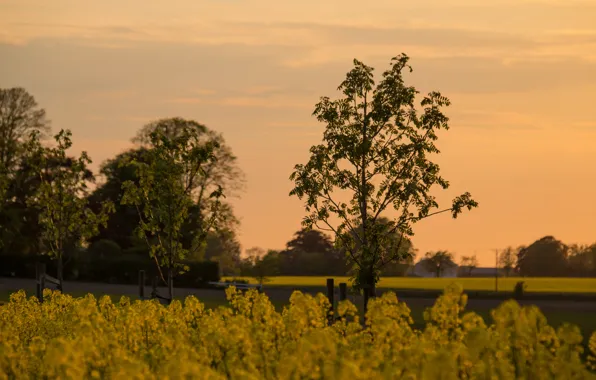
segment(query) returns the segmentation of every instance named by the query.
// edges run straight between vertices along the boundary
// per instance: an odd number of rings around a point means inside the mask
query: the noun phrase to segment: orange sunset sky
[[[405,79],[424,93],[437,89],[453,101],[447,111],[452,129],[439,135],[437,145],[442,153],[436,158],[451,189],[435,192],[440,205],[448,207],[452,197],[469,190],[481,206],[453,220],[447,213],[417,223],[413,243],[421,252],[447,248],[459,257],[476,253],[482,265],[493,265],[495,248],[528,244],[548,234],[568,243],[592,243],[596,241],[596,2],[565,0],[430,0],[402,1],[304,0],[300,1],[246,0],[0,0],[0,88],[25,87],[47,111],[53,130],[72,129],[76,151],[87,150],[97,170],[100,163],[130,146],[129,140],[143,124],[158,118],[178,116],[193,119],[223,133],[246,175],[246,191],[233,202],[241,223],[239,237],[243,247],[282,248],[300,226],[304,212],[301,200],[287,196],[293,185],[288,178],[296,163],[306,163],[311,145],[319,143],[324,129],[311,114],[320,96],[339,97],[337,89],[355,57],[374,67],[377,75],[388,68],[390,57],[406,52],[415,71]]]

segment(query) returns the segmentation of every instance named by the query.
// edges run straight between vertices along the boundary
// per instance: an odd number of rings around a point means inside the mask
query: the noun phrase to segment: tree
[[[138,231],[139,238],[145,239],[150,251],[150,255],[155,261],[162,281],[166,282],[161,268],[166,266],[168,274],[168,284],[170,300],[173,300],[173,276],[176,269],[183,271],[187,269],[182,263],[186,256],[194,254],[184,247],[180,241],[185,221],[189,218],[189,211],[194,205],[189,195],[211,162],[216,159],[212,153],[218,142],[201,142],[196,130],[185,129],[180,135],[170,138],[159,131],[151,132],[151,142],[152,148],[147,151],[147,162],[133,161],[129,163],[136,167],[136,173],[139,179],[138,184],[130,180],[123,183],[124,195],[121,203],[133,205],[137,208],[140,221]],[[210,200],[211,211],[209,219],[198,218],[194,236],[193,250],[200,249],[204,244],[207,234],[215,225],[223,193],[220,187],[205,196]]]
[[[229,276],[240,275],[241,249],[240,243],[238,242],[235,231],[231,229],[222,229],[218,231],[210,231],[207,236],[206,246],[203,255],[196,258],[218,262],[222,276]]]
[[[395,230],[385,235],[385,247],[379,247],[373,246],[372,249],[375,250],[384,251],[386,256],[395,258],[385,264],[381,269],[381,273],[388,273],[404,275],[412,264],[417,251],[408,237],[402,237],[402,235]],[[358,250],[362,248],[358,236],[362,234],[363,228],[362,224],[358,222],[355,229],[357,233],[351,232],[353,238],[355,242],[355,249]],[[380,217],[375,221],[383,229],[387,230],[392,228],[391,220],[385,217]],[[356,274],[354,271],[355,267],[349,255],[344,249],[344,255],[350,263],[352,268],[352,274]],[[395,252],[387,252],[388,247],[394,247],[399,251]]]
[[[128,181],[131,181],[137,185],[139,184],[139,179],[136,173],[136,166],[127,164],[130,162],[140,162],[149,164],[148,149],[141,148],[127,151],[119,154],[115,157],[104,162],[100,168],[100,175],[104,178],[104,182],[100,185],[96,187],[89,197],[89,203],[91,208],[96,211],[100,209],[102,203],[109,200],[115,204],[115,212],[110,214],[106,228],[102,229],[99,234],[91,240],[93,242],[101,240],[111,240],[115,242],[124,250],[131,249],[140,244],[145,245],[145,239],[140,240],[135,233],[140,221],[136,206],[128,204],[122,204],[121,200],[125,192],[122,185]]]
[[[439,206],[428,190],[437,183],[445,190],[450,184],[439,175],[439,166],[428,159],[427,155],[440,152],[434,144],[438,130],[449,128],[448,119],[440,110],[451,102],[438,92],[431,92],[421,100],[422,114],[415,109],[417,89],[404,85],[402,70],[408,66],[408,57],[404,54],[392,59],[391,68],[383,74],[383,78],[374,91],[373,68],[355,59],[354,66],[338,89],[343,91],[344,97],[333,101],[323,96],[313,112],[319,121],[327,124],[322,143],[311,148],[311,157],[306,165],[297,165],[289,178],[296,183],[290,194],[306,200],[305,208],[308,214],[302,222],[306,228],[316,227],[334,233],[337,245],[345,249],[355,266],[354,287],[359,288],[366,286],[370,291],[365,293],[365,306],[367,302],[367,294],[374,296],[381,268],[391,261],[401,259],[399,247],[406,237],[413,235],[412,225],[427,217],[449,211],[455,219],[465,206],[470,209],[478,205],[468,192],[455,198],[451,207],[440,211],[430,212]],[[387,225],[377,223],[379,216],[391,206],[399,215]],[[395,247],[388,236],[397,231],[400,237]],[[352,196],[349,202],[342,201],[341,192]],[[331,218],[339,218],[339,225],[331,225]],[[360,232],[355,229],[358,222],[363,226]]]
[[[524,247],[518,247],[516,250],[512,247],[508,247],[500,252],[498,260],[499,265],[505,270],[505,274],[508,278],[516,267],[517,256],[518,252]]]
[[[474,256],[462,256],[461,260],[460,261],[460,268],[464,269],[467,276],[471,276],[472,270],[478,266],[478,261],[476,255],[472,255]]]
[[[203,164],[201,176],[197,177],[192,183],[189,194],[194,202],[199,208],[203,219],[213,219],[216,224],[223,228],[233,228],[238,224],[238,220],[234,217],[230,204],[221,199],[216,199],[206,196],[220,188],[227,198],[238,197],[240,192],[244,190],[245,182],[244,174],[237,164],[237,158],[226,143],[222,134],[218,133],[195,121],[178,118],[166,118],[149,123],[142,128],[132,140],[142,148],[149,149],[153,147],[151,134],[157,132],[170,139],[175,139],[186,134],[191,133],[197,144],[208,144],[213,147],[212,154],[214,158]],[[226,212],[221,208],[226,208],[231,212]]]
[[[591,245],[580,245],[574,244],[569,247],[570,251],[569,258],[568,256],[569,265],[572,275],[582,277],[596,276],[596,243]]]
[[[0,233],[3,244],[3,253],[26,255],[36,254],[45,250],[41,240],[42,228],[39,222],[40,212],[38,208],[29,206],[29,202],[33,199],[39,191],[42,184],[36,165],[31,159],[33,155],[29,152],[25,155],[20,155],[17,163],[14,172],[7,181],[6,200],[0,213]],[[45,170],[47,179],[51,181],[54,174],[69,169],[74,159],[69,157],[63,160],[54,160],[46,162]],[[90,182],[94,180],[93,173],[87,169],[83,175],[85,181]],[[97,208],[97,213],[102,208],[100,203]]]
[[[63,259],[68,243],[74,243],[83,241],[93,235],[97,234],[99,225],[105,225],[108,213],[113,212],[113,203],[105,202],[100,213],[96,214],[87,207],[87,192],[88,172],[87,165],[92,162],[84,151],[77,160],[67,157],[66,152],[72,145],[70,130],[62,130],[54,137],[58,147],[50,148],[42,147],[39,141],[39,131],[33,131],[26,150],[31,164],[40,181],[40,185],[37,193],[29,199],[28,206],[39,208],[39,222],[42,228],[42,239],[47,249],[46,253],[57,260],[59,290],[63,290]],[[68,163],[65,165],[56,165],[56,163]]]
[[[347,268],[344,254],[335,248],[329,236],[317,230],[301,229],[294,234],[294,238],[286,243],[286,249],[280,252],[280,274],[287,275],[345,275]]]
[[[251,276],[255,278],[260,285],[269,281],[269,277],[276,275],[278,272],[279,256],[279,252],[272,250],[266,251],[263,249],[258,247],[254,247],[247,250],[248,261],[251,263]]]
[[[17,162],[24,140],[27,139],[32,131],[40,132],[39,136],[49,131],[49,121],[46,120],[45,110],[38,108],[38,105],[33,96],[28,93],[25,89],[17,87],[8,89],[0,89],[0,167],[9,172],[13,170],[14,166]]]
[[[422,260],[424,268],[430,272],[435,273],[437,278],[441,276],[447,268],[448,269],[453,268],[457,266],[454,261],[454,257],[453,254],[446,251],[437,251],[435,252],[427,252],[424,259]]]
[[[531,244],[530,246],[523,248],[518,252],[518,256],[516,268],[519,273],[523,276],[538,277],[560,277],[569,275],[569,267],[568,263],[569,247],[552,236],[546,236]]]
[[[9,182],[8,172],[1,163],[0,165],[0,213],[2,212],[6,199],[6,195]],[[1,240],[0,243],[1,245]]]
[[[4,207],[6,201],[6,197],[9,180],[8,177],[8,173],[1,163],[0,165],[0,216],[3,213]],[[0,233],[0,249],[3,245],[3,239]],[[1,218],[0,219],[0,226],[2,225]]]

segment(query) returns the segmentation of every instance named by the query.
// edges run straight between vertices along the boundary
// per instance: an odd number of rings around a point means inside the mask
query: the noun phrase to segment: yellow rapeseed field
[[[488,277],[480,278],[425,278],[403,277],[381,277],[378,288],[430,290],[442,290],[447,286],[453,283],[458,283],[465,289],[469,291],[495,291],[495,278]],[[506,277],[498,279],[498,291],[513,291],[516,282],[523,281],[526,285],[526,292],[580,293],[596,293],[596,278],[535,278]],[[324,287],[328,278],[334,278],[335,283],[345,282],[349,284],[349,277],[333,276],[279,276],[269,278],[266,283],[267,287],[283,286],[288,287]],[[256,279],[245,277],[235,277],[235,279],[242,279],[254,283]],[[225,277],[224,280],[233,280],[233,277]]]
[[[195,297],[187,297],[183,303],[175,301],[166,308],[155,301],[131,301],[124,296],[116,305],[107,296],[96,300],[92,295],[77,298],[46,290],[43,304],[21,291],[12,295],[9,302],[0,308],[0,379],[361,379],[587,379],[596,377],[589,369],[596,361],[596,333],[589,340],[590,353],[583,355],[582,338],[578,328],[566,324],[554,330],[536,307],[521,307],[514,301],[507,301],[492,312],[494,323],[489,326],[475,313],[463,313],[467,300],[461,286],[449,286],[432,308],[425,312],[426,327],[420,331],[412,328],[410,310],[391,292],[371,301],[365,325],[357,320],[357,309],[348,301],[341,302],[336,310],[341,319],[330,325],[328,321],[329,302],[321,293],[315,297],[297,292],[292,295],[289,306],[278,314],[266,296],[253,290],[243,294],[231,288],[226,291],[230,306],[209,310]]]

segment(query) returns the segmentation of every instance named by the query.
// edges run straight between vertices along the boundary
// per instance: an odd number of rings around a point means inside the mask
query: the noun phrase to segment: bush
[[[88,249],[87,252],[90,257],[94,259],[106,259],[118,257],[122,255],[122,249],[115,241],[107,239],[103,239],[93,243]]]

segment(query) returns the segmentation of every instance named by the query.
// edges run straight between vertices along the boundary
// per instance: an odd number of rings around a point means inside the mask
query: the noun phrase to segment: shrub
[[[107,239],[102,239],[95,242],[88,248],[88,253],[92,259],[96,260],[99,259],[109,259],[118,257],[122,255],[122,249],[115,241]]]

